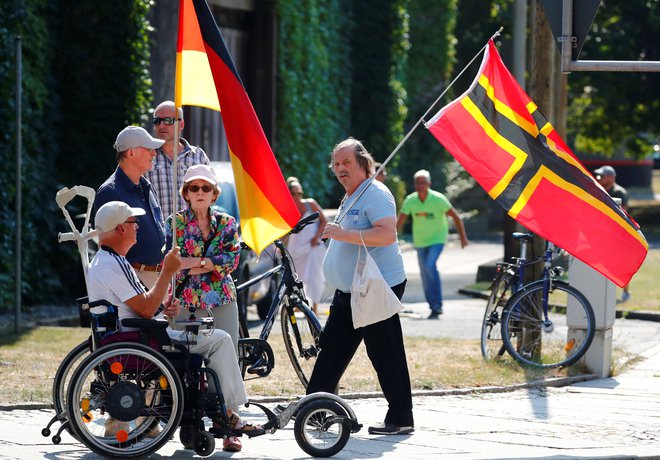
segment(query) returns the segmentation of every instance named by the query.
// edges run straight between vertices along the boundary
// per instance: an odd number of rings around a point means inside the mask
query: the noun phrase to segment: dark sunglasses
[[[136,219],[132,219],[134,220],[127,220],[123,223],[130,224],[134,224],[139,225],[139,221]]]
[[[163,123],[166,125],[172,125],[176,122],[174,121],[179,121],[180,119],[172,117],[155,117],[152,119],[152,123],[157,126]]]
[[[195,185],[191,185],[190,187],[189,185],[189,190],[193,193],[197,193],[200,189],[204,192],[207,193],[211,192],[214,188],[210,185],[205,185],[201,186]]]

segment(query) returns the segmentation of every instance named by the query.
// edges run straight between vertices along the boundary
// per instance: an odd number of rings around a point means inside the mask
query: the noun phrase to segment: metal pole
[[[15,318],[14,331],[17,335],[20,331],[21,315],[21,305],[22,301],[21,292],[21,286],[22,282],[21,278],[22,258],[21,252],[22,228],[22,182],[21,178],[22,168],[21,160],[22,142],[21,132],[22,116],[22,108],[21,104],[22,98],[22,47],[21,36],[16,36],[16,151],[15,155],[16,159],[15,185],[16,193],[15,201],[16,213],[15,250]]]
[[[521,87],[525,89],[526,54],[527,20],[527,0],[516,0],[514,10],[513,52],[513,74]]]
[[[573,0],[562,0],[562,36],[560,40],[561,52],[561,72],[568,73],[571,71],[572,51],[574,40],[572,27],[573,23]]]
[[[576,37],[573,36],[573,8],[574,0],[562,0],[562,36],[558,39],[561,47],[561,71],[564,73],[569,73],[573,71],[603,71],[626,72],[660,72],[660,61],[637,61],[583,60],[572,60],[572,53],[573,45],[576,41]]]

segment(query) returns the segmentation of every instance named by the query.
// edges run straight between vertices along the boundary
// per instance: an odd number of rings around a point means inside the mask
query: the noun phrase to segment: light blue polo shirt
[[[396,204],[393,196],[387,187],[379,181],[372,181],[365,193],[360,196],[355,205],[351,207],[356,198],[367,185],[370,180],[366,179],[344,202],[338,211],[338,216],[342,215],[344,209],[351,208],[340,223],[341,228],[352,230],[366,230],[373,227],[373,223],[386,217],[396,217]],[[359,245],[352,244],[331,239],[329,247],[324,259],[323,268],[326,280],[330,286],[343,292],[350,293],[358,255]],[[382,247],[371,247],[367,246],[369,253],[375,261],[388,285],[392,287],[402,283],[406,278],[401,252],[397,241],[390,245]]]

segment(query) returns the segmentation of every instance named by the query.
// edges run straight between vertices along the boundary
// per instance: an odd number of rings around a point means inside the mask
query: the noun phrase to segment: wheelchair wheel
[[[52,396],[55,412],[59,414],[66,412],[66,392],[73,372],[86,356],[90,355],[90,346],[87,340],[78,345],[68,353],[59,366],[55,375],[52,390]]]
[[[149,455],[167,443],[178,427],[183,413],[183,384],[172,364],[160,353],[143,344],[122,342],[102,347],[83,360],[72,376],[67,393],[67,411],[72,430],[80,441],[97,454],[113,458],[135,458]]]
[[[341,451],[347,443],[350,436],[350,430],[343,424],[343,420],[348,416],[341,404],[329,399],[318,399],[305,404],[299,410],[296,416],[294,428],[295,439],[302,450],[312,457],[330,457]]]
[[[214,452],[215,448],[215,440],[212,434],[206,431],[198,431],[194,437],[194,443],[193,447],[196,454],[202,456],[209,456]]]

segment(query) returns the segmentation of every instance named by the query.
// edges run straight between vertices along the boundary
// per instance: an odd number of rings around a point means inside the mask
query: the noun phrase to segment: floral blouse
[[[204,309],[221,306],[236,299],[236,291],[231,274],[238,266],[240,249],[236,221],[232,216],[210,209],[211,220],[208,247],[204,254],[205,239],[192,211],[188,208],[168,217],[166,224],[167,248],[171,247],[172,233],[172,219],[176,218],[176,234],[177,242],[182,257],[207,257],[212,260],[214,271],[188,276],[188,270],[181,270],[176,276],[177,291],[183,308],[195,307]]]

